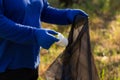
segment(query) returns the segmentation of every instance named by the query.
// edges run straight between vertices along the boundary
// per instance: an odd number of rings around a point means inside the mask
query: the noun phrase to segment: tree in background
[[[79,3],[85,1],[83,0],[59,0],[60,4],[64,4],[64,7],[66,7],[70,6],[74,3]]]
[[[59,0],[60,4],[64,4],[65,7],[67,7],[67,6],[72,4],[72,0]]]

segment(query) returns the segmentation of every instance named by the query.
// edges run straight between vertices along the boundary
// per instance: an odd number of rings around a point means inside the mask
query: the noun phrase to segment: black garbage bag
[[[94,63],[94,59],[92,54],[91,52],[90,41],[89,30],[88,19],[87,19],[80,15],[77,15],[75,19],[73,24],[72,25],[71,30],[69,34],[68,40],[69,42],[67,46],[63,52],[63,53],[59,55],[56,59],[49,67],[45,73],[46,77],[47,80],[99,80],[99,79],[96,67]]]

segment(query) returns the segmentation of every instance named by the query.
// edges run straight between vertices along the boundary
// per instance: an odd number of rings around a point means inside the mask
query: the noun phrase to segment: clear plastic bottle
[[[59,40],[60,41],[56,42],[56,44],[62,46],[66,47],[68,44],[68,39],[64,37],[61,33],[58,33],[57,37]]]

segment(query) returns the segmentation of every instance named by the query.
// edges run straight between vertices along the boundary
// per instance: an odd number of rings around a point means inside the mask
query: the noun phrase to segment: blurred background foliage
[[[85,12],[89,14],[89,18],[90,32],[91,41],[92,53],[94,54],[95,60],[99,75],[101,80],[120,80],[120,5],[120,0],[48,0],[51,6],[62,9],[68,8],[77,9],[81,9],[85,11]],[[43,49],[41,51],[41,55],[40,74],[40,80],[45,80],[44,77],[44,72],[47,68],[55,59],[64,49],[65,48],[54,44],[48,51]],[[69,33],[70,27],[72,25],[67,25],[63,26],[50,24],[42,23],[43,27],[53,29],[60,32],[65,36],[67,37]]]

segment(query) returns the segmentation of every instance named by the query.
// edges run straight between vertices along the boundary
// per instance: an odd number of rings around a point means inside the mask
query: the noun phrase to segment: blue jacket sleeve
[[[68,19],[67,15],[70,9],[59,9],[51,7],[46,0],[44,0],[44,6],[41,16],[41,20],[44,22],[55,24],[62,25],[67,25],[72,23],[68,20]]]
[[[12,42],[23,44],[36,44],[36,41],[34,35],[34,31],[35,29],[29,26],[27,26],[19,24],[16,23],[4,16],[3,11],[2,0],[0,0],[0,38],[11,41]]]

